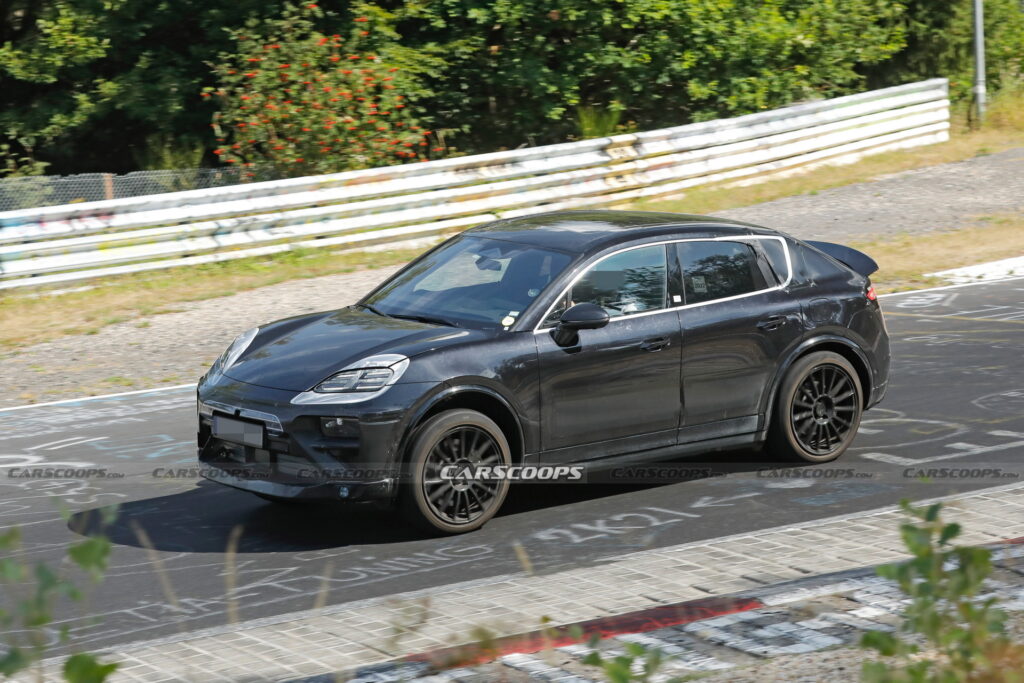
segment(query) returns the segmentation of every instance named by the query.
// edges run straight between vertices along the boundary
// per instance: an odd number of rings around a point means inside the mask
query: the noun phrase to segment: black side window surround
[[[701,303],[746,294],[768,288],[768,284],[759,264],[754,247],[744,242],[722,241],[689,241],[675,244],[682,269],[685,304]]]
[[[659,244],[626,250],[607,257],[587,269],[555,306],[544,322],[544,326],[556,325],[562,313],[570,306],[586,302],[597,304],[606,310],[612,318],[666,308],[668,299],[666,246]]]

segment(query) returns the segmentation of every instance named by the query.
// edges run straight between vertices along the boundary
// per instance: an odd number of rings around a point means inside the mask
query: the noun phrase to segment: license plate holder
[[[219,439],[230,442],[258,448],[264,448],[266,440],[264,424],[215,415],[212,422],[212,435]]]

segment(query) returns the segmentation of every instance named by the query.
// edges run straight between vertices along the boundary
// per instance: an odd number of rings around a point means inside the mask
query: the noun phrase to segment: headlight
[[[222,372],[231,367],[248,347],[259,332],[259,328],[255,327],[239,335],[224,352],[214,365],[214,368]]]
[[[353,403],[368,400],[381,394],[398,381],[410,364],[409,358],[400,354],[380,354],[359,360],[324,380],[312,390],[301,393],[292,399],[292,404],[326,404]]]
[[[368,368],[340,372],[329,378],[316,387],[315,391],[324,392],[376,391],[386,386],[395,374],[390,368]]]

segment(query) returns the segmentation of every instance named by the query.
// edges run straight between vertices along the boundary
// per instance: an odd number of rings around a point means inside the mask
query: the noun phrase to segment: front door
[[[680,366],[681,340],[678,313],[670,308],[666,270],[666,245],[651,245],[622,251],[597,261],[571,286],[536,334],[539,353],[543,460],[554,462],[599,458],[675,444],[681,406]],[[553,341],[550,331],[566,307],[588,301],[603,307],[612,318],[602,329],[580,331],[578,345],[562,348]]]

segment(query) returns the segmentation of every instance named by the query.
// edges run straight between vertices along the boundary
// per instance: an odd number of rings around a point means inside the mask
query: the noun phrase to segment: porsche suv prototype
[[[451,466],[570,464],[597,466],[766,443],[768,454],[824,463],[841,455],[854,439],[863,411],[879,402],[887,390],[889,340],[869,276],[878,266],[865,254],[839,245],[801,241],[769,229],[707,217],[645,212],[571,211],[496,221],[464,232],[419,257],[352,306],[272,322],[239,335],[201,380],[198,389],[198,447],[206,477],[275,501],[318,499],[376,501],[398,506],[410,520],[435,532],[456,533],[478,528],[494,515],[507,493],[509,478],[451,476]]]

